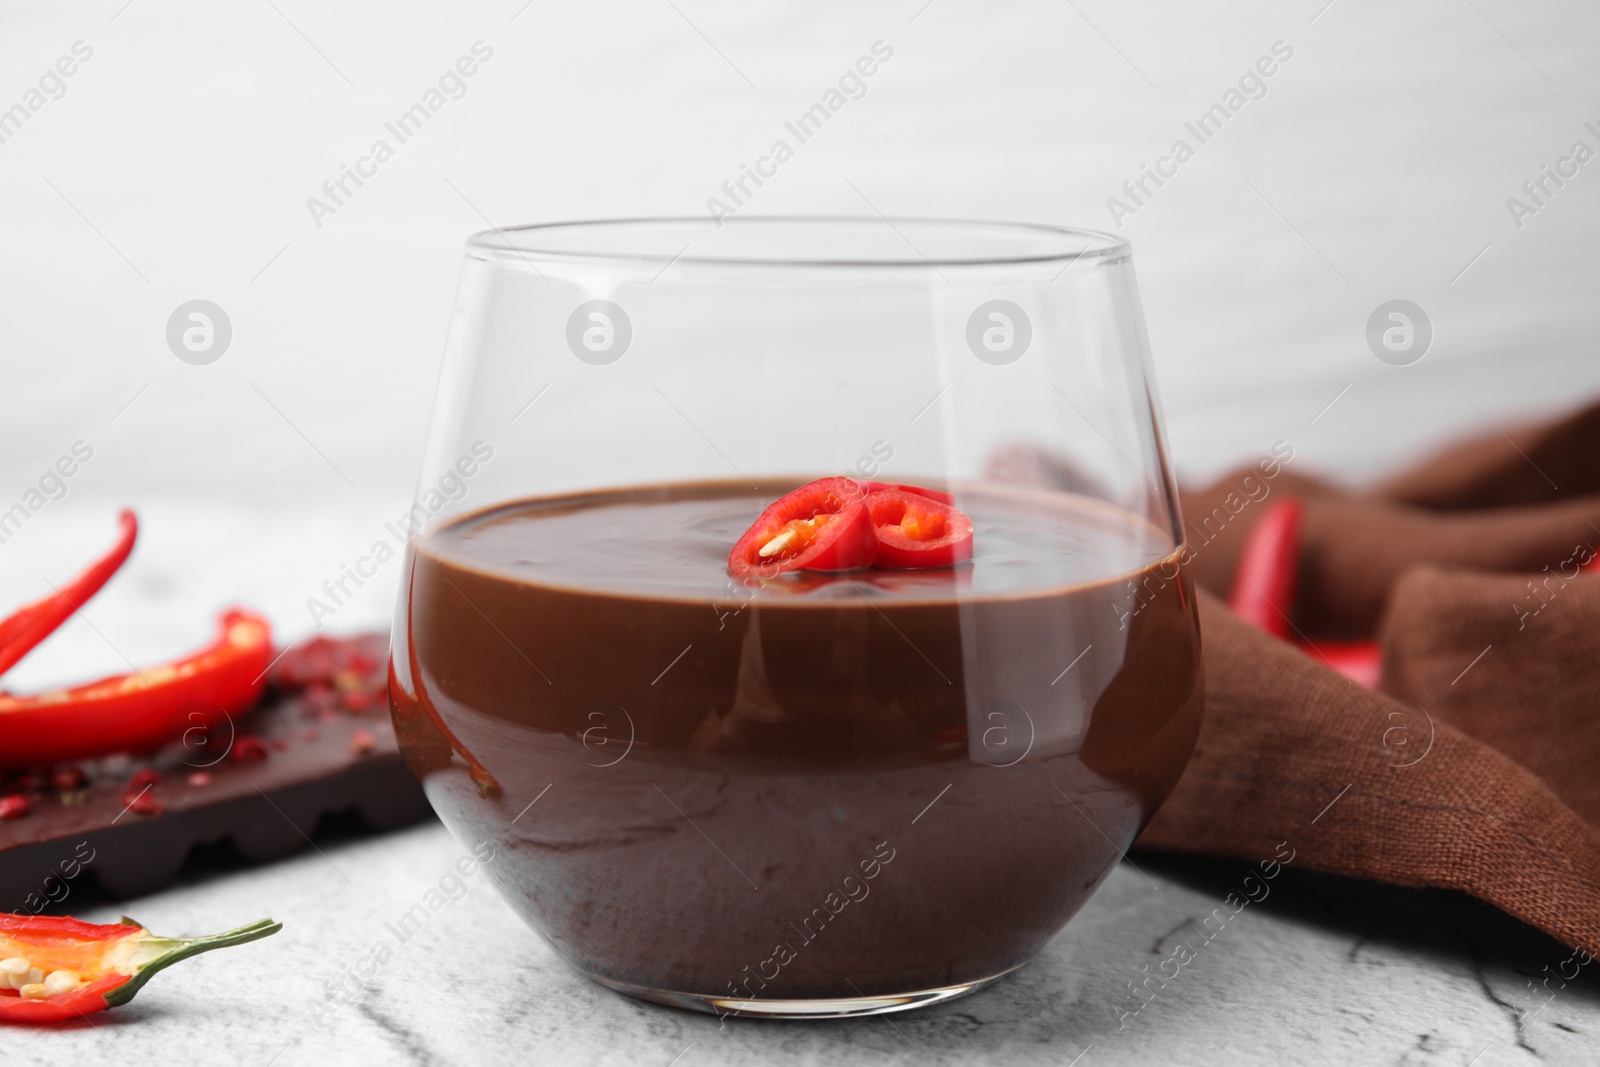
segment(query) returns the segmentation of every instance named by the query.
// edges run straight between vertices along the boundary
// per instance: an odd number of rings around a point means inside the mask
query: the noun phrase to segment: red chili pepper
[[[917,495],[948,505],[954,504],[954,497],[952,493],[918,486],[903,484],[878,482],[864,482],[864,489],[869,494],[890,490],[896,490]]]
[[[83,686],[32,696],[0,695],[0,767],[14,768],[88,758],[117,752],[154,750],[201,724],[210,726],[254,706],[265,687],[265,674],[272,656],[270,625],[265,618],[250,612],[232,611],[223,615],[219,640],[200,652],[169,664],[104,679]]]
[[[729,556],[728,571],[735,577],[770,577],[792,570],[843,571],[865,568],[873,563],[876,547],[872,525],[864,504],[864,484],[848,478],[834,477],[816,480],[786,494],[766,509],[735,545]]]
[[[210,950],[249,942],[276,933],[282,925],[268,918],[222,934],[196,938],[161,938],[125,916],[119,924],[95,925],[71,918],[0,913],[0,1023],[41,1023],[69,1021],[128,1002],[155,973],[179,960]]]
[[[131,510],[125,509],[119,513],[120,534],[112,549],[66,585],[44,598],[18,610],[0,623],[0,674],[4,674],[28,652],[62,624],[112,577],[129,557],[137,536],[137,518]]]
[[[1319,641],[1312,645],[1301,645],[1308,654],[1320,659],[1344,676],[1368,689],[1377,689],[1381,678],[1381,652],[1374,641],[1339,642]]]
[[[1241,551],[1230,593],[1229,604],[1234,613],[1259,628],[1281,639],[1289,640],[1297,574],[1303,508],[1297,500],[1285,500],[1268,508],[1251,531]]]
[[[973,550],[973,523],[963,512],[934,498],[928,491],[907,487],[894,487],[872,493],[865,501],[878,543],[874,567],[897,570],[940,568],[971,558]]]
[[[1293,640],[1291,619],[1297,576],[1302,509],[1298,501],[1289,500],[1270,506],[1250,532],[1241,552],[1229,600],[1230,608],[1243,619],[1283,640]],[[1318,658],[1346,677],[1367,688],[1377,688],[1381,675],[1381,652],[1373,641],[1311,643],[1294,641],[1304,651]]]

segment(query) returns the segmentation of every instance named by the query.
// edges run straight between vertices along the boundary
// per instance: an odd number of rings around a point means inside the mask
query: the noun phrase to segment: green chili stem
[[[152,947],[161,950],[149,961],[136,966],[135,973],[129,981],[105,994],[106,1006],[117,1006],[128,1002],[155,973],[181,960],[210,950],[242,944],[271,935],[282,929],[282,924],[268,918],[223,933],[195,938],[170,938],[151,936],[143,940],[143,947]],[[122,922],[127,925],[141,926],[133,920],[123,916]]]

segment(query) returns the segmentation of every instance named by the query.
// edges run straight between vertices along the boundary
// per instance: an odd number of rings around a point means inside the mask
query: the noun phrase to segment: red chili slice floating
[[[790,492],[768,507],[735,545],[730,554],[727,568],[734,577],[772,577],[779,573],[796,570],[843,571],[870,567],[877,548],[872,523],[863,502],[867,494],[862,483],[848,478],[834,477],[816,480]]]
[[[932,491],[906,487],[894,487],[872,493],[865,501],[879,546],[873,566],[883,569],[903,570],[946,567],[971,558],[973,547],[973,523],[963,512],[931,495]]]
[[[865,491],[869,494],[893,490],[914,494],[948,505],[953,505],[954,499],[953,494],[945,491],[935,490],[913,485],[877,482],[865,482],[864,487]]]

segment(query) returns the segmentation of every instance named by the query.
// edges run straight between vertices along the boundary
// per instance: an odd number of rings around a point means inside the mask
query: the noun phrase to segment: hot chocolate
[[[1173,786],[1191,754],[1201,714],[1200,647],[1190,575],[1166,534],[1138,518],[1080,497],[1010,486],[956,486],[957,503],[974,524],[972,560],[935,571],[790,572],[769,580],[729,578],[728,550],[765,506],[799,481],[753,488],[744,482],[687,484],[509,503],[453,521],[416,542],[396,632],[391,695],[401,747],[439,814],[463,840],[495,842],[501,857],[490,872],[506,898],[561,954],[591,976],[635,995],[706,1009],[828,1014],[832,1002],[876,998],[913,1003],[961,992],[1027,961],[1087,899]]]

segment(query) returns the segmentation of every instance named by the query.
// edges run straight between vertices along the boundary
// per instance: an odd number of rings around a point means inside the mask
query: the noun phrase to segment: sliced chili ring
[[[954,497],[952,493],[945,491],[931,489],[915,485],[870,481],[863,484],[864,491],[869,494],[887,491],[899,491],[924,497],[946,505],[953,505]]]
[[[965,514],[951,505],[911,489],[891,488],[869,494],[865,502],[878,544],[874,566],[881,569],[902,570],[946,567],[971,558],[973,549],[973,524]]]
[[[728,571],[736,578],[767,577],[793,570],[842,571],[866,568],[873,564],[876,548],[873,526],[863,502],[867,496],[862,483],[842,476],[816,480],[785,494],[763,512],[733,547],[728,559]]]

